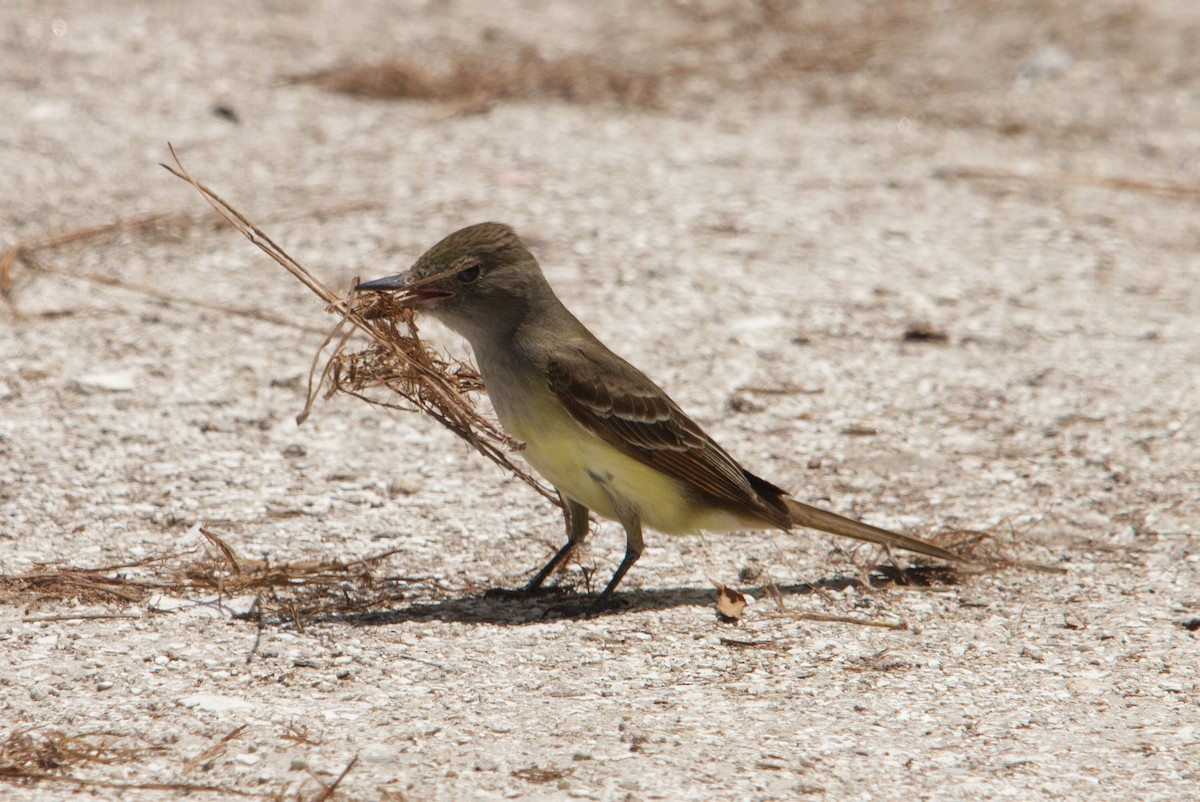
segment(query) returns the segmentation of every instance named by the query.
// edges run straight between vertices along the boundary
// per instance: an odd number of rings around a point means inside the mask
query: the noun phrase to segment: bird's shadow
[[[594,608],[595,595],[555,586],[536,593],[477,593],[430,602],[419,602],[389,610],[319,615],[313,618],[313,622],[335,622],[364,627],[433,621],[518,626],[557,620],[597,618],[691,606],[712,607],[716,599],[716,590],[713,586],[635,590],[614,594],[611,604],[599,609]],[[958,584],[958,574],[951,568],[943,566],[917,565],[902,567],[881,563],[860,575],[835,575],[811,582],[771,586],[783,597],[808,595],[825,591],[841,591],[850,587],[860,588],[867,584],[874,588],[893,586],[926,587]]]

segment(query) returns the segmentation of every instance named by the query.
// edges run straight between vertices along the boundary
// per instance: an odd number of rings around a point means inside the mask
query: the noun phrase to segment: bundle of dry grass
[[[342,392],[382,407],[422,412],[434,418],[484,456],[515,475],[554,503],[560,503],[556,493],[509,459],[508,453],[520,447],[501,430],[498,423],[479,414],[470,395],[484,388],[476,370],[467,364],[442,357],[422,342],[411,310],[403,308],[390,294],[375,294],[342,297],[333,292],[216,193],[188,175],[172,145],[168,144],[177,167],[162,166],[194,187],[219,214],[326,303],[326,311],[341,317],[318,352],[310,375],[308,401],[298,420],[303,422],[324,387],[326,397]],[[368,335],[371,344],[359,351],[346,350],[356,331]],[[321,356],[332,343],[333,349],[323,369],[318,369]]]

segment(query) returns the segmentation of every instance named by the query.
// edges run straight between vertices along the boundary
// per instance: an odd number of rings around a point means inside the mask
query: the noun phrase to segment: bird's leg
[[[560,498],[564,502],[567,515],[567,531],[568,541],[530,581],[524,588],[525,592],[534,592],[541,588],[546,579],[551,576],[583,541],[588,535],[590,526],[588,509],[574,500],[566,498],[560,494]]]
[[[619,519],[625,530],[627,538],[627,548],[623,559],[604,590],[592,605],[592,612],[596,612],[612,606],[612,597],[615,590],[629,570],[639,558],[644,548],[644,544],[640,517],[636,510],[623,505],[614,505],[619,515]]]

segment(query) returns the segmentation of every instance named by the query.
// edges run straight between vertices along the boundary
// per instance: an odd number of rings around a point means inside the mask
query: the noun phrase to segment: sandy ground
[[[667,3],[435,2],[90,3],[9,1],[0,6],[0,247],[28,246],[10,266],[0,352],[0,798],[12,799],[324,798],[351,800],[584,799],[1200,799],[1200,552],[1197,548],[1200,367],[1200,9],[1191,0],[804,4]],[[530,240],[563,298],[610,345],[656,378],[748,467],[813,502],[926,536],[986,529],[1011,553],[1066,572],[1003,571],[930,588],[861,585],[879,555],[807,533],[650,540],[623,588],[626,609],[595,619],[543,617],[547,604],[484,599],[486,588],[518,586],[561,541],[557,510],[426,420],[337,397],[297,427],[310,362],[331,321],[307,291],[214,217],[192,190],[160,169],[170,139],[191,168],[333,286],[398,271],[449,230],[488,218],[510,222]],[[397,58],[430,66],[433,99],[352,97],[293,79],[344,63]],[[242,556],[295,571],[324,562],[304,583],[223,593],[181,588],[187,575],[229,574],[200,524]],[[619,527],[604,522],[565,585],[608,575],[624,548]],[[525,46],[526,63],[580,79],[569,86],[470,87],[510,68]],[[739,626],[717,622],[711,579],[758,597]],[[54,246],[68,232],[162,213],[174,218]],[[945,333],[945,342],[904,341],[914,323]],[[427,335],[455,354],[464,344],[431,324]],[[785,588],[783,610],[765,594],[769,582]]]

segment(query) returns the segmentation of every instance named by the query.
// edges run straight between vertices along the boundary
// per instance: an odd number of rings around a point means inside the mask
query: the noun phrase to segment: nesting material
[[[316,355],[309,379],[308,400],[297,421],[305,421],[316,399],[344,393],[381,407],[426,413],[463,440],[482,455],[521,479],[554,503],[559,503],[557,494],[508,457],[522,446],[504,434],[498,423],[478,413],[473,398],[484,386],[474,367],[442,356],[421,341],[412,310],[402,307],[393,295],[377,293],[341,296],[330,289],[215,192],[189,175],[173,147],[169,145],[176,166],[163,165],[166,169],[195,188],[222,217],[324,301],[326,311],[340,318]],[[369,338],[369,345],[359,350],[349,350],[354,333],[361,332]],[[329,354],[321,367],[323,354]]]

